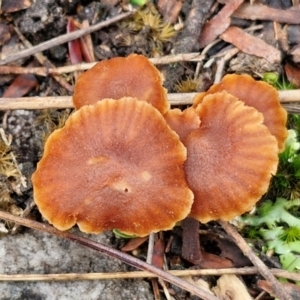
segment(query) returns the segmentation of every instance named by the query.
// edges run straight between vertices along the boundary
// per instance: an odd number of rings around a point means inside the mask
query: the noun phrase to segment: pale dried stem
[[[39,109],[58,108],[73,108],[72,100],[72,96],[58,96],[56,97],[32,97],[10,98],[0,98],[0,110],[32,109],[33,110]],[[296,113],[300,113],[300,107],[298,107],[296,103],[300,102],[300,89],[295,90],[279,91],[279,97],[281,102],[286,109],[290,112]],[[192,105],[192,100],[196,93],[168,93],[168,100],[172,106],[183,105]]]
[[[237,231],[234,227],[227,222],[219,221],[224,230],[231,236],[237,245],[241,250],[257,268],[260,273],[270,284],[274,292],[275,296],[281,300],[292,300],[292,298],[280,283],[270,271],[266,265],[262,262],[243,238]]]
[[[93,62],[89,63],[84,63],[55,68],[54,66],[48,67],[28,67],[6,66],[0,66],[0,74],[34,74],[40,76],[58,75],[68,73],[87,70],[93,67],[97,62]],[[157,58],[152,58],[148,59],[155,65],[162,64],[166,64],[179,62],[184,61],[193,61],[198,62],[204,60],[205,56],[198,53],[187,53],[189,54],[184,54],[170,55]]]
[[[91,240],[65,231],[61,231],[57,230],[53,227],[28,219],[15,216],[9,213],[0,210],[0,219],[2,219],[15,223],[53,235],[76,243],[89,248],[97,251],[110,257],[118,259],[123,262],[127,264],[142,270],[155,274],[160,278],[181,288],[205,300],[218,300],[218,298],[210,294],[202,289],[168,273],[153,266],[146,263],[145,262],[127,254],[112,248],[106,246]]]
[[[0,281],[64,281],[87,280],[100,280],[121,279],[144,278],[156,278],[158,275],[145,271],[134,271],[132,272],[123,272],[101,273],[76,273],[54,274],[0,274]],[[242,268],[236,268],[214,269],[185,270],[170,270],[166,272],[172,275],[178,277],[199,276],[220,276],[225,274],[246,275],[254,275],[259,273],[258,268],[254,267],[246,267]],[[270,269],[270,271],[274,276],[287,279],[296,281],[300,281],[300,274],[279,269]]]

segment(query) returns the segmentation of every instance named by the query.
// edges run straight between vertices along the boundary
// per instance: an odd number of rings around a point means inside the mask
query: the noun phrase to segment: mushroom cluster
[[[272,175],[276,173],[278,161],[278,152],[282,150],[287,133],[285,126],[286,113],[279,103],[277,91],[268,85],[257,81],[246,75],[226,75],[221,83],[212,87],[208,92],[196,95],[193,106],[183,111],[176,109],[170,109],[160,73],[144,56],[133,54],[125,58],[115,58],[100,62],[80,76],[76,84],[73,99],[76,112],[70,116],[64,127],[53,132],[46,142],[44,153],[32,178],[35,202],[44,218],[60,230],[66,230],[77,224],[83,232],[96,233],[115,228],[125,233],[144,236],[152,232],[170,229],[179,221],[189,216],[203,222],[214,220],[229,220],[251,209],[267,190]]]

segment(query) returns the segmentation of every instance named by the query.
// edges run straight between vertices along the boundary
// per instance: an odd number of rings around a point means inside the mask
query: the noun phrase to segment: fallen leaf
[[[217,286],[213,288],[212,289],[216,296],[223,300],[251,300],[253,299],[249,294],[244,284],[236,275],[230,274],[223,274],[217,281]]]
[[[205,249],[205,250],[209,251],[208,247],[212,248],[211,247],[210,245],[215,245],[216,251],[221,258],[226,259],[227,259],[232,262],[232,266],[238,268],[240,267],[251,266],[252,264],[248,257],[244,255],[240,249],[232,240],[224,238],[222,238],[214,234],[208,234],[210,233],[201,236],[201,243]]]
[[[78,39],[76,39],[69,42],[68,43],[69,54],[70,58],[71,64],[77,64],[82,62],[82,54],[80,44],[80,40]],[[72,17],[70,17],[68,18],[67,29],[67,33],[73,32],[73,31],[77,30],[74,20]]]
[[[289,51],[289,53],[292,57],[294,62],[296,63],[300,63],[300,44],[299,44],[295,46]]]
[[[121,251],[128,252],[128,251],[132,251],[136,249],[140,246],[146,241],[148,240],[148,236],[144,237],[139,237],[130,239],[121,249]]]
[[[5,91],[3,95],[1,96],[4,98],[14,98],[21,97],[25,95],[39,84],[34,74],[23,74],[17,76]],[[26,67],[32,67],[36,66],[36,63],[31,63]]]
[[[299,16],[300,12],[300,6],[293,7],[289,9],[284,10],[280,9],[272,8],[268,6],[257,3],[244,3],[234,12],[233,16],[238,18],[254,20],[264,20],[275,21],[280,23],[295,24],[300,24],[300,20]]]
[[[161,14],[162,15],[165,22],[173,24],[175,23],[181,10],[182,6],[182,1],[174,0],[159,0],[157,4],[158,5],[158,9]]]
[[[229,0],[225,6],[221,9],[219,13],[215,16],[208,22],[205,24],[200,36],[200,48],[202,48],[206,46],[210,43],[212,42],[222,33],[229,27],[230,23],[230,17],[236,9],[240,6],[243,1],[244,0]]]
[[[157,267],[157,268],[161,269],[163,268],[164,260],[164,253],[165,247],[163,239],[158,239],[154,246],[153,251],[152,262],[151,262],[153,266]]]
[[[291,296],[293,300],[300,300],[300,288],[298,285],[290,283],[282,283],[283,286],[287,293]],[[263,280],[259,280],[257,283],[258,287],[267,292],[272,296],[275,297],[272,286],[271,285],[268,281]]]
[[[300,88],[300,69],[288,63],[287,62],[284,66],[284,67],[288,81],[292,83],[296,88]]]
[[[21,10],[25,9],[31,6],[32,4],[32,0],[2,0],[2,2],[1,11],[7,13],[15,12]]]
[[[234,45],[243,52],[249,54],[264,58],[273,64],[277,63],[281,61],[281,52],[277,49],[258,38],[245,32],[241,29],[235,26],[231,26],[220,36],[223,40]]]
[[[85,62],[94,62],[95,60],[93,48],[93,44],[91,36],[91,34],[87,34],[80,38],[80,46],[82,55]],[[82,23],[82,28],[87,28],[89,27],[89,23],[88,20],[84,20]]]

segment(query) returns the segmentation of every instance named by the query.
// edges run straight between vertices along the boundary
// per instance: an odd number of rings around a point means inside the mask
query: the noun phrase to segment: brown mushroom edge
[[[34,199],[43,217],[60,230],[68,230],[77,223],[81,231],[89,233],[99,233],[105,230],[117,229],[127,234],[144,236],[150,233],[173,228],[177,222],[183,219],[189,214],[193,200],[193,195],[186,182],[184,171],[184,163],[186,159],[186,149],[180,141],[178,135],[171,130],[160,113],[148,103],[126,97],[119,100],[105,99],[93,105],[86,105],[70,116],[64,127],[53,132],[46,142],[44,153],[32,178],[34,190]]]
[[[201,122],[200,127],[189,134],[184,143],[187,148],[188,157],[185,163],[185,169],[188,183],[195,197],[190,216],[204,223],[213,220],[230,220],[250,210],[261,197],[267,191],[272,175],[276,173],[278,164],[278,146],[275,138],[263,123],[263,115],[253,108],[247,106],[235,97],[224,91],[206,96],[196,110],[199,115]]]
[[[107,98],[118,99],[125,97],[134,97],[142,101],[145,101],[151,104],[163,114],[169,110],[170,106],[167,97],[167,91],[162,85],[162,76],[158,69],[143,55],[132,54],[126,57],[116,57],[98,62],[95,66],[81,75],[78,79],[74,88],[73,103],[76,109],[88,104],[93,104],[99,100]]]
[[[275,88],[263,81],[257,81],[250,76],[245,74],[240,75],[234,74],[229,74],[224,76],[220,83],[214,85],[206,92],[200,93],[195,96],[193,100],[193,107],[196,108],[198,104],[200,104],[206,95],[224,91],[226,91],[241,100],[247,105],[255,108],[264,115],[264,123],[269,129],[272,134],[277,138],[279,151],[280,152],[284,151],[285,143],[288,133],[286,126],[287,118],[287,113],[280,103],[278,93]]]

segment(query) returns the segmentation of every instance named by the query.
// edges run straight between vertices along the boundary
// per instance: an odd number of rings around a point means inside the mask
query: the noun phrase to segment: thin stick
[[[23,50],[17,53],[0,60],[0,65],[4,65],[14,61],[34,54],[48,49],[54,46],[60,45],[81,37],[117,22],[133,14],[135,12],[134,10],[129,12],[123,13],[117,16],[105,21],[96,24],[87,28],[82,29],[69,33],[60,36],[47,41],[31,48]]]
[[[150,272],[157,275],[158,277],[179,287],[206,300],[218,300],[218,299],[202,289],[186,282],[186,281],[171,275],[168,273],[144,262],[138,259],[127,254],[112,248],[106,246],[88,239],[65,231],[61,231],[57,230],[53,227],[31,220],[24,218],[18,217],[3,211],[0,211],[0,219],[16,223],[34,229],[47,233],[54,235],[61,238],[66,239],[89,248],[97,251],[114,258],[118,259],[127,264],[142,270]]]
[[[83,63],[61,67],[56,68],[52,66],[50,68],[42,67],[35,67],[29,68],[30,67],[7,66],[0,66],[0,74],[34,74],[40,76],[58,75],[68,73],[87,70],[93,67],[97,62],[93,62],[89,63]],[[204,60],[205,56],[198,53],[186,53],[188,54],[183,54],[169,55],[157,58],[152,58],[148,59],[155,65],[162,64],[167,64],[179,62],[184,61],[193,61],[198,62]]]
[[[53,78],[63,87],[68,91],[72,93],[73,91],[73,87],[62,77],[57,75],[53,75]],[[35,57],[41,65],[47,65],[53,68],[54,67],[55,67],[41,52],[33,54]],[[20,31],[16,25],[14,28],[14,29],[20,39],[25,46],[25,47],[29,49],[32,48],[32,45],[25,37]]]
[[[55,97],[32,97],[10,98],[0,98],[0,110],[30,109],[34,110],[36,109],[59,108],[73,108],[72,100],[72,96],[57,96]],[[289,90],[279,91],[279,96],[280,100],[284,107],[289,111],[296,113],[300,113],[300,107],[294,104],[290,104],[300,102],[300,89],[295,90]],[[175,106],[180,105],[192,105],[192,100],[196,93],[168,93],[168,99],[171,105]]]
[[[275,296],[281,300],[293,300],[284,288],[277,280],[267,267],[255,254],[250,247],[234,227],[227,222],[221,221],[219,221],[219,222],[223,228],[233,239],[237,245],[242,251],[258,269],[262,276],[271,284],[272,288],[274,291]]]
[[[155,233],[151,232],[153,233],[150,233],[148,241],[148,246],[146,262],[149,264],[152,264],[153,253],[154,247],[155,237]]]
[[[144,278],[157,278],[157,275],[146,271],[133,271],[131,272],[125,272],[103,273],[76,273],[54,274],[0,274],[0,281],[63,281],[86,280],[98,280],[121,279]],[[245,267],[243,268],[210,269],[188,270],[170,270],[166,272],[172,275],[178,277],[199,276],[220,276],[225,274],[248,275],[252,275],[260,273],[257,267]],[[300,281],[300,274],[286,271],[279,269],[270,269],[270,271],[274,276],[296,281]]]

